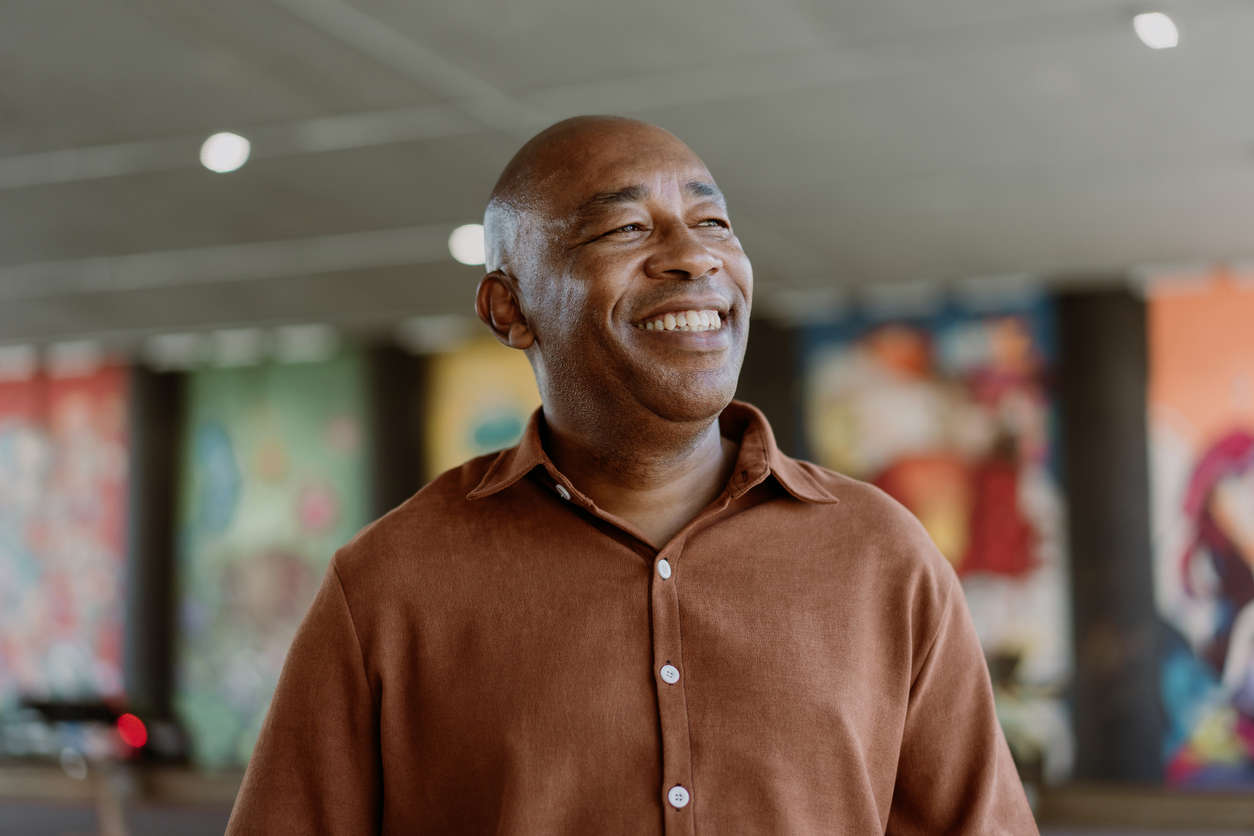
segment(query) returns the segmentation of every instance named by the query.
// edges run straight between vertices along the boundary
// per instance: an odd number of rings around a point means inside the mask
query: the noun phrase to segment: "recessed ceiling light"
[[[448,243],[449,250],[452,257],[462,264],[471,265],[482,265],[485,261],[484,231],[481,224],[465,224],[454,229],[449,238]]]
[[[245,164],[249,158],[251,146],[249,140],[237,134],[229,132],[219,132],[208,137],[202,145],[200,152],[200,161],[207,169],[219,173],[225,173],[237,170]]]
[[[213,362],[219,367],[237,367],[255,365],[261,362],[266,350],[264,333],[258,328],[233,328],[219,330],[212,333],[213,353]]]
[[[396,338],[402,347],[415,354],[439,353],[453,350],[476,332],[477,321],[470,317],[455,315],[426,315],[412,317],[399,324],[396,329]]]
[[[61,378],[86,376],[92,374],[103,362],[102,348],[97,342],[90,340],[78,340],[51,344],[48,348],[46,355],[46,367],[50,376]]]
[[[152,335],[145,340],[141,353],[150,366],[159,371],[179,371],[192,369],[207,361],[210,349],[205,336],[197,333],[168,333]]]
[[[292,363],[309,363],[327,360],[334,355],[338,344],[337,332],[331,326],[320,324],[283,325],[276,329],[274,350],[276,358],[281,362]]]
[[[38,355],[36,349],[33,345],[11,345],[9,346],[0,346],[0,382],[29,379],[36,374],[38,367]]]
[[[1153,49],[1175,48],[1179,42],[1179,31],[1174,21],[1167,15],[1161,12],[1148,12],[1135,15],[1133,19],[1133,27],[1140,40],[1147,46]]]

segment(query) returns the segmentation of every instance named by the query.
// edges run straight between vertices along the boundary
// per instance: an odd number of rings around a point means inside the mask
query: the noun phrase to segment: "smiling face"
[[[642,408],[671,421],[692,421],[716,416],[733,396],[746,344],[752,292],[752,268],[734,233],[723,196],[703,163],[682,142],[659,128],[628,120],[597,118],[562,122],[527,145],[504,175],[497,192],[513,193],[488,212],[489,277],[511,290],[526,328],[505,340],[528,350],[547,407],[589,410]],[[496,308],[480,289],[480,314],[502,334]]]

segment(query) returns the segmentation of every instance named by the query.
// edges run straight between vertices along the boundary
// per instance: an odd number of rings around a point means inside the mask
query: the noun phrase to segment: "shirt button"
[[[670,664],[666,664],[660,668],[660,676],[667,684],[674,684],[679,680],[680,674],[677,668]]]
[[[690,797],[689,793],[682,785],[674,785],[668,792],[668,801],[674,808],[679,809],[683,808],[689,803]]]
[[[556,484],[555,489],[557,493],[561,498],[561,499],[569,501],[571,499],[571,495],[568,489],[564,486],[560,484]]]
[[[672,570],[670,564],[664,557],[657,562],[657,569],[658,573],[663,580],[671,578]]]

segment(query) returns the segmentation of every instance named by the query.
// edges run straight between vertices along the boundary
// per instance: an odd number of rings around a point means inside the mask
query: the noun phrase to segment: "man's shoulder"
[[[953,572],[951,563],[943,556],[918,518],[902,503],[877,486],[805,460],[785,457],[795,473],[803,474],[819,491],[835,500],[820,506],[828,519],[823,528],[827,535],[846,544],[853,543],[861,556],[900,579],[903,573],[924,576],[934,583],[947,584]]]
[[[831,505],[844,515],[891,525],[895,528],[902,525],[909,527],[918,522],[908,509],[885,491],[873,484],[804,459],[780,456],[786,467],[789,481],[798,484],[808,482],[820,493],[830,497]]]
[[[465,536],[472,524],[469,518],[475,504],[467,500],[467,495],[482,479],[500,453],[494,452],[471,459],[440,474],[404,501],[358,531],[335,555],[337,570],[343,574],[363,571],[368,566],[380,566],[392,560],[411,560],[423,554],[439,550],[452,539]]]

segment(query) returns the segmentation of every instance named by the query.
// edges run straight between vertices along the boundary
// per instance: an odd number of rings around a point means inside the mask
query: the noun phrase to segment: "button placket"
[[[663,797],[665,831],[668,836],[695,834],[695,823],[691,804],[693,792],[690,734],[685,695],[686,678],[682,676],[682,648],[677,577],[672,563],[679,555],[669,552],[669,557],[660,557],[655,561],[654,576],[651,586],[651,601],[654,647],[654,668],[662,742],[663,784],[659,789]]]

